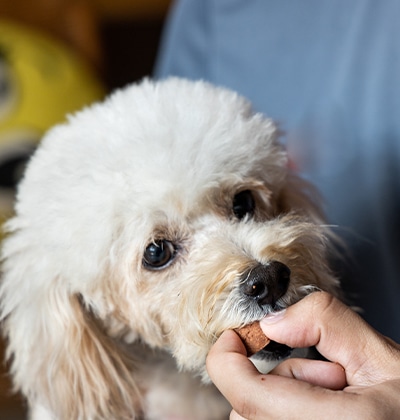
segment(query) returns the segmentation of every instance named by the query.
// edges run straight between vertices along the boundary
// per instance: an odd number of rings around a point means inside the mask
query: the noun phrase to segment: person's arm
[[[331,296],[323,292],[316,292],[277,315],[269,316],[260,323],[263,330],[270,339],[294,347],[306,347],[314,345],[331,362],[325,362],[302,359],[289,359],[283,362],[268,375],[260,374],[248,359],[243,345],[236,333],[229,331],[224,332],[211,350],[207,359],[207,369],[212,380],[232,405],[233,411],[230,419],[294,419],[298,418],[377,419],[394,419],[400,416],[400,346],[374,330],[349,308]]]

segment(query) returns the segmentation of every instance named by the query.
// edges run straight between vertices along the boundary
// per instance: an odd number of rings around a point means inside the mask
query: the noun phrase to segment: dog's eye
[[[236,217],[240,220],[247,216],[253,216],[255,209],[255,201],[251,191],[249,190],[245,190],[236,194],[233,199],[233,212]]]
[[[167,267],[171,263],[175,256],[176,252],[174,245],[170,242],[166,240],[157,240],[148,245],[144,253],[143,260],[143,265],[147,268],[153,270],[161,269]]]

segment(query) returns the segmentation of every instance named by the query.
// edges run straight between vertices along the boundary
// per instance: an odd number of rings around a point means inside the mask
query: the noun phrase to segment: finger
[[[347,394],[333,391],[313,386],[308,383],[281,376],[260,374],[246,356],[244,347],[236,334],[232,331],[225,331],[212,348],[207,358],[207,370],[212,380],[233,407],[233,420],[238,415],[246,419],[271,419],[294,418],[300,413],[309,414],[318,412],[323,418],[333,414],[338,414],[338,408],[342,407],[339,398],[352,398]]]
[[[246,420],[245,418],[241,416],[233,410],[232,411],[230,414],[229,420]]]
[[[307,347],[315,345],[320,353],[329,360],[345,367],[348,385],[356,384],[369,385],[375,383],[383,377],[392,377],[394,372],[399,372],[399,359],[393,358],[393,349],[385,338],[372,329],[362,318],[348,307],[332,296],[323,292],[317,292],[308,296],[285,311],[275,316],[268,316],[260,322],[261,327],[266,335],[273,340],[294,347]],[[385,359],[392,362],[383,363]]]
[[[314,385],[334,390],[343,390],[347,384],[346,381],[346,375],[343,367],[336,363],[315,360],[301,359],[288,359],[280,364],[269,373],[296,379],[307,382]]]
[[[208,373],[212,380],[223,384],[226,379],[229,381],[238,381],[238,385],[240,385],[240,375],[236,374],[231,378],[226,376],[225,366],[234,366],[236,365],[240,367],[241,374],[243,374],[250,379],[257,377],[260,374],[251,361],[248,359],[246,350],[242,342],[236,333],[232,329],[224,332],[211,349],[207,357],[206,366]]]

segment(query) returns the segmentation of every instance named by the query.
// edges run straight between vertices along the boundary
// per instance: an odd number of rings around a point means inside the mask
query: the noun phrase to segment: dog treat
[[[241,328],[235,329],[235,331],[239,336],[243,342],[247,351],[248,357],[256,353],[262,349],[269,344],[270,340],[268,337],[266,337],[261,328],[258,321],[247,325]]]

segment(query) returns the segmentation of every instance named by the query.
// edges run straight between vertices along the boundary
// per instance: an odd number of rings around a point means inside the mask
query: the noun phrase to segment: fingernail
[[[260,324],[270,325],[278,322],[284,318],[286,313],[286,309],[284,309],[277,312],[274,312],[270,313],[264,318],[260,321]]]

